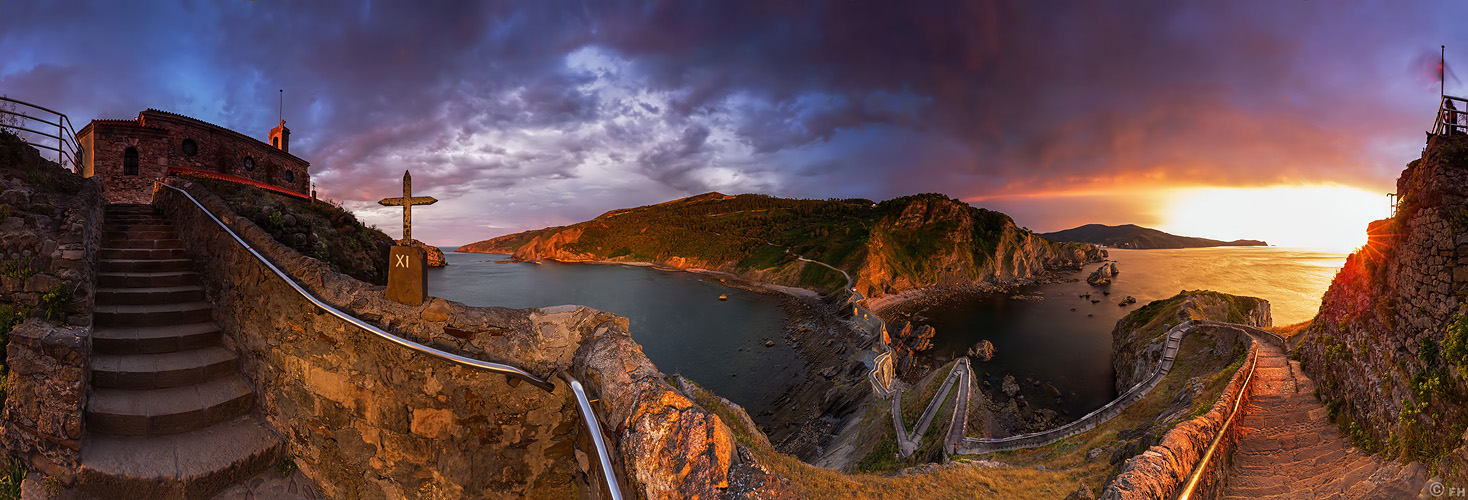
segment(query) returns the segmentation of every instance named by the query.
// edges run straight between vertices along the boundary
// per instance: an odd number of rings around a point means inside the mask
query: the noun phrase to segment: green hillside
[[[654,205],[615,210],[583,223],[518,233],[463,246],[458,251],[508,253],[521,260],[653,262],[680,268],[716,269],[763,281],[830,291],[845,285],[845,277],[831,269],[801,261],[799,257],[820,261],[853,274],[859,290],[872,296],[905,288],[1029,276],[1052,265],[1078,263],[1094,246],[1066,245],[1049,243],[1018,227],[1003,213],[977,208],[939,194],[917,194],[877,203],[863,199],[800,200],[753,194],[733,196],[710,193]]]

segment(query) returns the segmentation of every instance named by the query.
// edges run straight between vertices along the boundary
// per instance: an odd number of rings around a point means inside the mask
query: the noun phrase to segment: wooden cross
[[[439,201],[432,197],[413,197],[411,194],[411,178],[409,172],[406,170],[403,178],[403,196],[399,198],[386,198],[379,201],[382,206],[403,206],[403,239],[399,244],[406,245],[410,245],[412,240],[411,233],[411,207],[415,205],[430,205]]]

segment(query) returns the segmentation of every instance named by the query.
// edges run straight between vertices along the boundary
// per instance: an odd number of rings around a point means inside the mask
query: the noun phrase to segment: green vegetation
[[[863,199],[796,200],[755,194],[733,196],[711,193],[655,205],[610,211],[590,221],[573,225],[529,231],[463,246],[460,251],[515,253],[538,237],[544,246],[550,235],[558,235],[556,251],[578,259],[638,261],[660,263],[678,262],[690,267],[703,267],[756,275],[762,280],[829,291],[845,286],[845,279],[839,272],[799,260],[802,256],[852,273],[875,261],[881,272],[917,283],[937,284],[944,275],[981,281],[984,264],[990,261],[1005,233],[1023,234],[1006,214],[974,207],[940,194],[919,194],[876,203]],[[1057,252],[1072,246],[1052,244]]]
[[[323,201],[313,202],[254,187],[195,176],[183,176],[219,196],[235,213],[249,219],[283,245],[293,248],[303,255],[314,258],[329,265],[335,270],[365,282],[381,285],[386,283],[388,253],[393,240],[381,231],[362,224],[354,215],[337,205]]]
[[[293,454],[288,453],[282,456],[276,466],[276,471],[283,477],[287,477],[296,471],[297,466],[294,460],[295,458]]]
[[[26,474],[25,468],[22,462],[17,459],[12,459],[3,469],[3,474],[0,474],[0,500],[19,500],[21,497],[21,484]]]
[[[40,272],[34,265],[33,259],[29,257],[24,257],[17,259],[7,259],[0,263],[0,274],[7,278],[27,279]]]
[[[59,322],[64,318],[66,305],[70,303],[72,299],[72,293],[70,287],[64,282],[58,283],[49,290],[41,299],[46,318]]]

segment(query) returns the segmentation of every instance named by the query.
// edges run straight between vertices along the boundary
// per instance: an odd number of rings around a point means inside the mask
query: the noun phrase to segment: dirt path
[[[1315,399],[1313,382],[1273,342],[1261,341],[1253,396],[1240,423],[1240,442],[1237,446],[1224,495],[1227,499],[1294,499],[1298,498],[1391,499],[1416,498],[1426,480],[1426,472],[1418,463],[1406,466],[1365,454],[1340,436],[1337,427],[1328,420],[1326,408]]]

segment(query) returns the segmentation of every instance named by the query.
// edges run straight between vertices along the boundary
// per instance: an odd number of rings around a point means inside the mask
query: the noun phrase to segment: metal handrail
[[[184,189],[155,180],[155,184],[177,191],[182,194],[258,260],[301,295],[316,306],[347,322],[400,346],[468,367],[499,373],[525,381],[549,393],[554,391],[554,384],[513,366],[474,359],[432,348],[389,333],[365,321],[339,310],[316,297],[297,283],[257,251]],[[610,458],[598,423],[581,383],[568,373],[561,372],[561,376],[567,380],[577,400],[578,408],[590,433],[601,463],[610,494],[614,500],[622,500],[620,487],[612,468]]]
[[[1177,496],[1175,500],[1190,500],[1203,474],[1214,453],[1231,426],[1242,407],[1245,391],[1252,392],[1252,376],[1256,369],[1259,354],[1256,341],[1256,348],[1247,374],[1234,403],[1234,407],[1229,416],[1222,425],[1202,457],[1198,461],[1190,475],[1188,480]]]
[[[1467,126],[1461,122],[1460,117],[1464,115],[1468,115],[1468,99],[1448,95],[1444,95],[1441,100],[1439,109],[1436,115],[1432,131],[1432,134],[1437,135],[1463,131]],[[1460,110],[1456,109],[1448,111],[1447,107],[1452,101],[1457,101],[1463,103],[1464,109]],[[1451,119],[1452,123],[1449,123],[1447,119]]]
[[[35,134],[55,140],[56,146],[38,142],[34,142],[25,137],[21,137],[22,141],[34,147],[52,150],[57,152],[57,164],[65,168],[67,164],[66,160],[70,160],[74,172],[81,173],[80,159],[77,154],[79,144],[76,138],[76,132],[67,115],[54,110],[5,96],[0,96],[0,101],[10,102],[52,114],[57,116],[54,122],[22,112],[17,112],[6,109],[0,107],[0,115],[7,115],[20,117],[22,122],[35,121],[58,128],[56,135],[22,126],[18,123],[7,125],[3,127]]]

